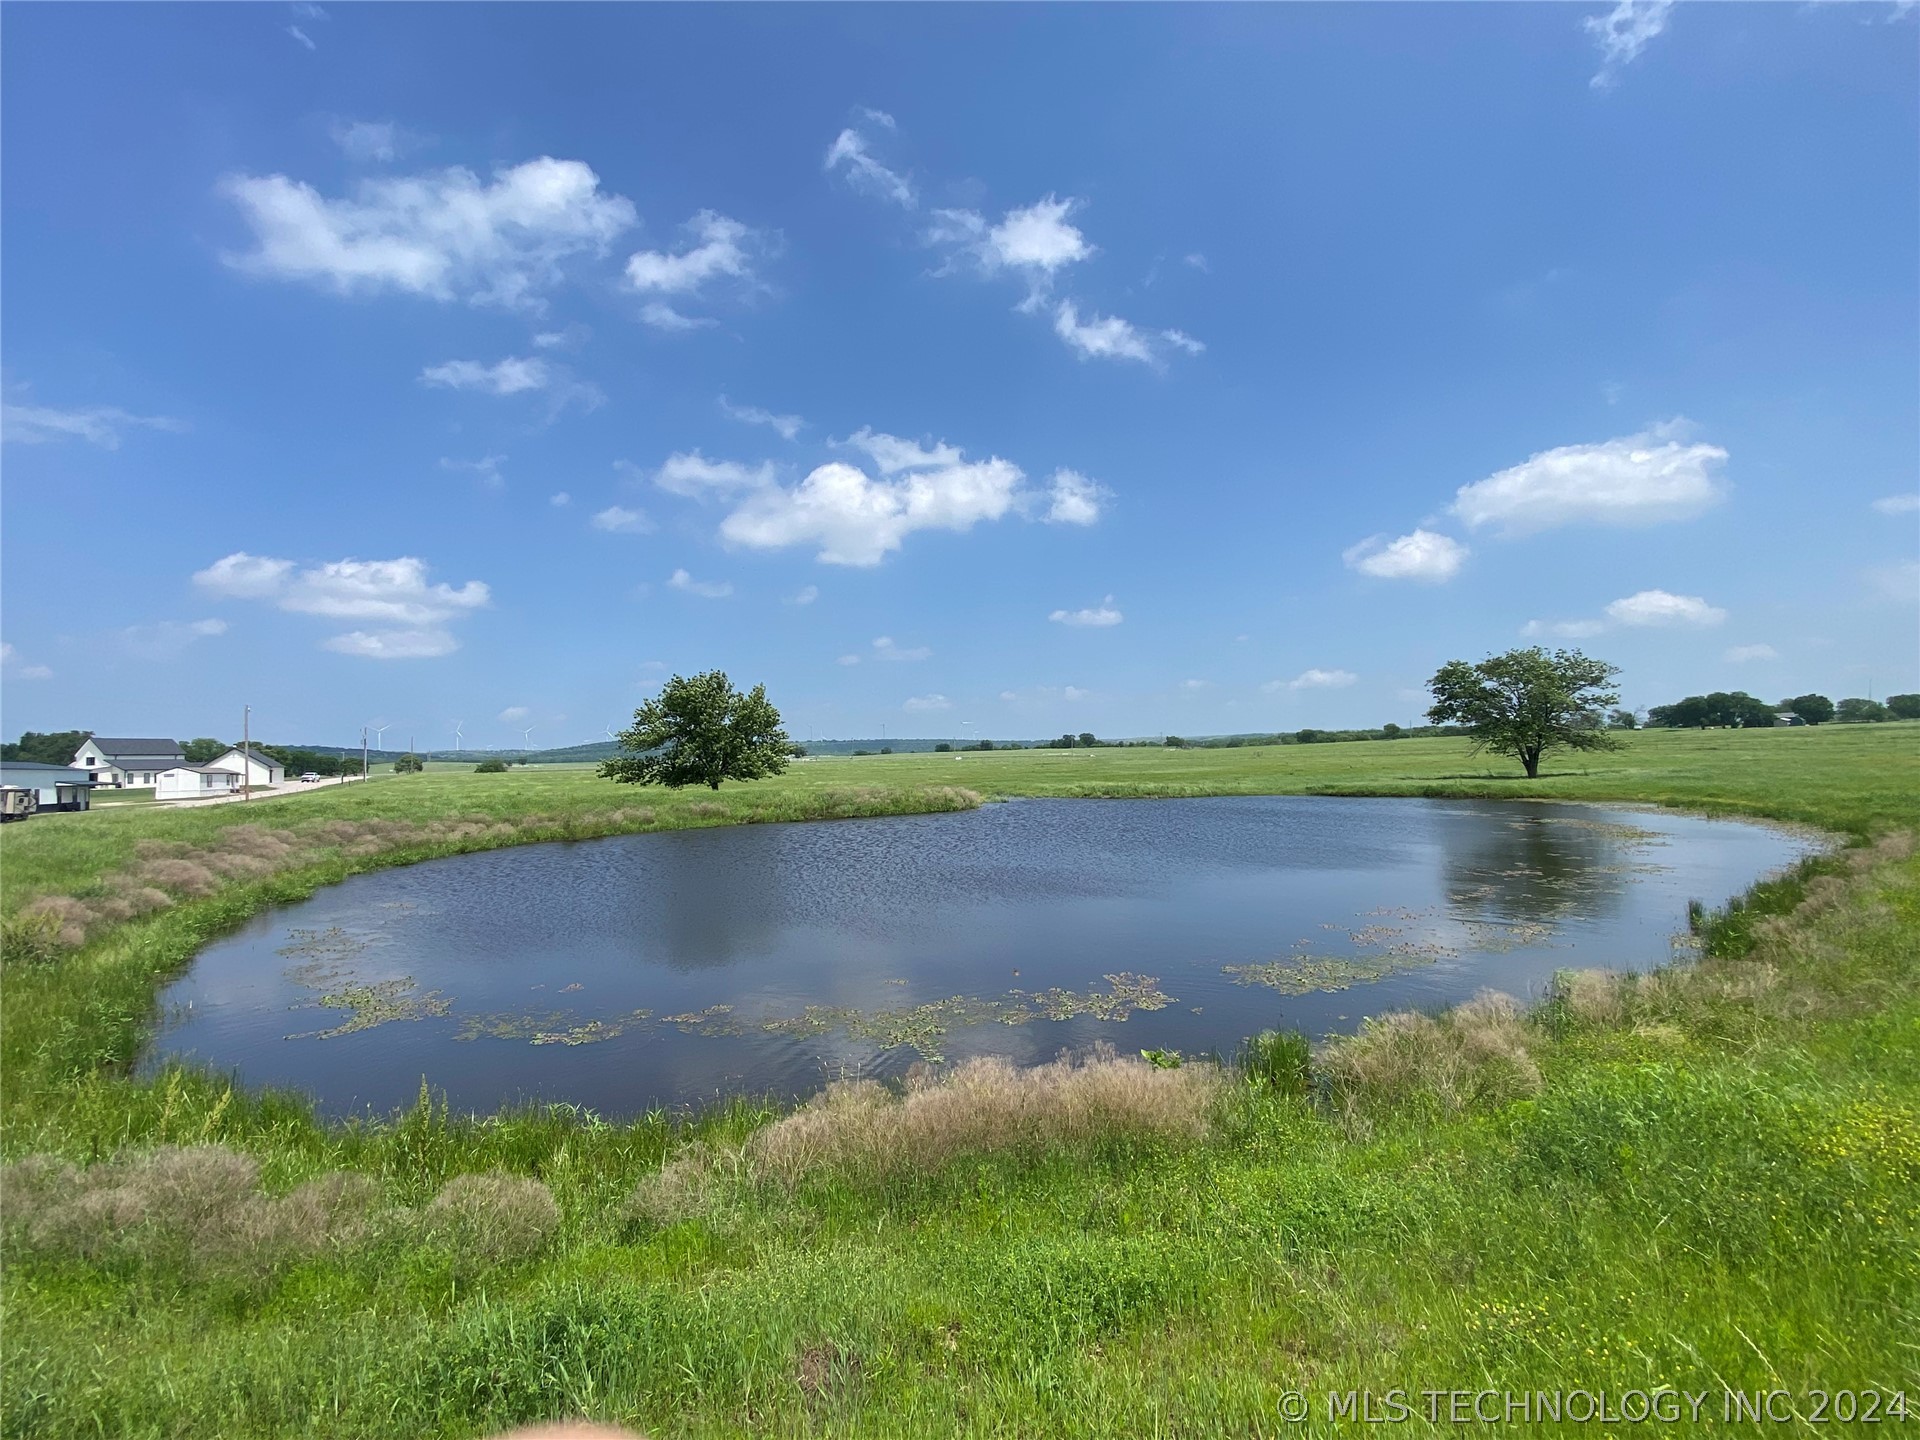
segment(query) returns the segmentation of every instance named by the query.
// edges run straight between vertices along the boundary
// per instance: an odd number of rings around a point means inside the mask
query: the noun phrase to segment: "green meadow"
[[[451,768],[255,803],[175,811],[137,805],[39,818],[0,832],[0,1150],[1,1154],[0,1435],[471,1436],[527,1421],[586,1415],[665,1435],[1296,1435],[1364,1430],[1332,1394],[1409,1392],[1400,1434],[1459,1433],[1422,1390],[1709,1396],[1688,1432],[1722,1418],[1725,1392],[1787,1391],[1816,1433],[1873,1407],[1920,1411],[1920,1043],[1920,725],[1884,724],[1767,731],[1639,732],[1617,753],[1555,757],[1535,782],[1449,738],[1189,751],[1141,748],[807,759],[776,780],[680,794],[639,792],[567,766],[482,775]],[[322,1124],[296,1096],[247,1093],[204,1071],[129,1077],[161,983],[246,916],[362,870],[503,845],[656,829],[951,810],[1018,796],[1183,796],[1242,793],[1405,794],[1665,805],[1823,829],[1835,849],[1698,923],[1698,960],[1647,976],[1569,973],[1532,1012],[1487,999],[1438,1016],[1391,1016],[1312,1057],[1284,1036],[1255,1040],[1228,1064],[1161,1068],[1120,1055],[1022,1073],[976,1064],[897,1093],[852,1086],[788,1114],[747,1097],[708,1113],[610,1121],[567,1106],[483,1117],[450,1114],[433,1096],[382,1122]],[[1599,1434],[1574,1404],[1558,1423],[1531,1409],[1517,1433]]]

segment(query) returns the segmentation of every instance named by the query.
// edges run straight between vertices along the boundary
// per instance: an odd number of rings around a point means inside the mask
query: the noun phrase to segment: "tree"
[[[229,748],[225,742],[209,737],[201,737],[185,741],[181,747],[182,753],[190,764],[203,764],[216,758]]]
[[[1434,724],[1457,724],[1465,728],[1475,749],[1518,758],[1529,778],[1537,778],[1542,757],[1554,749],[1599,750],[1620,748],[1618,738],[1594,725],[1593,716],[1620,701],[1612,682],[1618,668],[1580,652],[1528,647],[1493,656],[1474,665],[1458,660],[1445,664],[1428,683],[1435,700],[1427,715]]]
[[[1400,738],[1405,734],[1404,729],[1394,722],[1388,722],[1382,728],[1381,732],[1382,738],[1390,740]]]
[[[937,742],[933,748],[936,753],[942,753],[951,752],[953,748],[949,742]]]
[[[1093,733],[1089,732],[1081,732],[1077,737],[1078,744],[1085,748],[1094,748],[1098,743]]]
[[[397,773],[417,773],[424,771],[424,761],[417,755],[410,752],[399,757],[393,764],[393,770]]]
[[[1920,719],[1920,693],[1889,695],[1884,705],[1894,717],[1901,719]]]
[[[1164,746],[1172,748],[1185,748],[1188,743],[1183,737],[1176,735],[1169,735],[1164,738]]]
[[[1809,725],[1817,725],[1831,721],[1835,715],[1835,705],[1829,698],[1817,693],[1811,693],[1788,699],[1783,707],[1795,714]]]
[[[59,765],[69,765],[81,747],[89,737],[91,732],[77,730],[66,732],[24,732],[18,742],[0,745],[0,759]]]
[[[1609,712],[1607,719],[1607,728],[1615,730],[1634,730],[1638,728],[1638,718],[1631,709],[1616,708]]]
[[[1893,718],[1887,706],[1873,700],[1855,697],[1843,699],[1837,705],[1836,720],[1842,724],[1881,722]]]
[[[634,724],[617,737],[625,753],[603,762],[598,774],[622,783],[660,784],[672,789],[701,783],[716,791],[725,780],[747,781],[780,774],[786,769],[793,745],[760,684],[744,695],[734,689],[725,673],[717,670],[689,677],[673,676],[656,696],[635,710]]]
[[[509,768],[508,764],[504,760],[497,758],[488,758],[475,766],[475,773],[486,774],[494,774],[507,773]]]

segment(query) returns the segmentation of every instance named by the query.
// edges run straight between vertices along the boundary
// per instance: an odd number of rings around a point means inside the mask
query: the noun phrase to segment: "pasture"
[[[1535,783],[1449,739],[1208,750],[1110,749],[809,759],[777,781],[661,796],[597,781],[589,768],[439,771],[244,806],[42,817],[0,838],[7,947],[0,997],[6,1268],[0,1434],[468,1436],[511,1422],[583,1414],[670,1434],[1252,1435],[1337,1432],[1325,1396],[1356,1389],[1643,1390],[1901,1390],[1919,1407],[1920,1210],[1920,727],[1906,724],[1767,731],[1641,732],[1619,753],[1555,758]],[[158,982],[244,916],[359,870],[500,845],[647,829],[955,809],[1000,797],[1300,792],[1525,797],[1659,804],[1817,826],[1854,843],[1701,924],[1699,962],[1636,980],[1585,971],[1530,1014],[1493,1002],[1378,1023],[1319,1057],[1263,1040],[1225,1066],[1164,1069],[1125,1056],[1033,1072],[966,1069],[898,1094],[855,1086],[786,1116],[747,1097],[710,1111],[616,1124],[567,1108],[485,1117],[452,1115],[431,1096],[389,1120],[326,1126],[297,1097],[249,1094],[199,1070],[128,1079]],[[1407,1433],[1451,1431],[1417,1413]]]

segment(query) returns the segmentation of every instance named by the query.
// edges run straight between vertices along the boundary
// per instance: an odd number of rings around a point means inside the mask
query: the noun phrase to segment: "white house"
[[[199,799],[236,793],[241,787],[241,775],[237,770],[219,769],[209,765],[183,764],[158,773],[155,784],[155,800]]]
[[[79,748],[69,768],[86,771],[95,784],[117,788],[153,786],[161,772],[186,762],[178,743],[169,739],[90,737]]]
[[[241,782],[255,786],[277,785],[283,782],[285,775],[283,764],[258,750],[244,751],[238,747],[233,747],[201,768],[227,770],[239,777]]]

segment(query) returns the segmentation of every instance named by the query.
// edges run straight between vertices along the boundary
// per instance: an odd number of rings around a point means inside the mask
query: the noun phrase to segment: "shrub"
[[[0,920],[0,962],[10,965],[21,963],[44,963],[53,960],[67,945],[62,939],[63,927],[59,917],[43,908],[30,907]]]
[[[1400,1011],[1367,1020],[1359,1033],[1332,1046],[1323,1060],[1336,1103],[1351,1120],[1372,1109],[1431,1107],[1446,1113],[1494,1107],[1539,1091],[1541,1075],[1529,1052],[1519,1003],[1509,996],[1485,991],[1471,1001],[1435,1016]]]
[[[481,762],[475,766],[475,773],[488,774],[507,773],[509,768],[506,762],[497,758],[491,758]]]
[[[451,1252],[457,1270],[469,1271],[529,1259],[544,1249],[560,1221],[560,1211],[549,1189],[538,1180],[496,1172],[459,1175],[448,1181],[423,1211],[419,1221],[423,1239]]]

